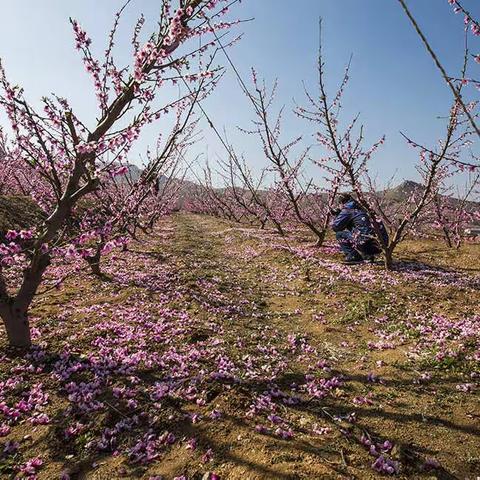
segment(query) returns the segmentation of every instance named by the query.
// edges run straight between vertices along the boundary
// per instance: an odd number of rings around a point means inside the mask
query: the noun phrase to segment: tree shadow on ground
[[[52,459],[63,465],[63,469],[70,472],[72,480],[94,476],[95,464],[111,459],[117,448],[131,446],[151,430],[157,436],[168,430],[179,438],[196,436],[202,448],[212,447],[218,454],[218,460],[249,469],[262,478],[297,479],[300,475],[280,472],[266,463],[253,460],[251,456],[232,447],[218,429],[227,426],[248,431],[253,437],[254,421],[245,417],[242,402],[248,404],[255,396],[270,391],[273,386],[291,392],[292,383],[299,385],[305,381],[305,371],[284,372],[274,381],[240,381],[212,380],[208,386],[207,407],[212,408],[213,402],[223,397],[231,407],[216,424],[220,426],[214,430],[206,420],[193,425],[187,417],[195,403],[167,396],[158,407],[148,393],[158,381],[176,381],[193,382],[193,377],[182,378],[166,376],[161,367],[136,370],[135,374],[141,381],[143,396],[139,395],[139,406],[131,408],[113,395],[112,386],[130,384],[127,364],[125,374],[110,374],[107,385],[103,385],[97,399],[104,404],[100,410],[82,414],[71,409],[72,403],[63,387],[54,391],[61,403],[43,437],[37,440],[38,448],[48,446]],[[378,441],[392,440],[398,447],[398,455],[402,464],[404,478],[417,478],[429,474],[424,471],[424,457],[436,452],[400,438],[396,432],[426,428],[425,416],[415,412],[390,411],[353,405],[342,398],[314,398],[303,396],[298,402],[284,408],[290,413],[306,414],[332,427],[335,439],[317,439],[309,443],[307,435],[312,433],[301,427],[295,429],[296,435],[289,441],[280,439],[270,431],[264,436],[276,450],[287,449],[310,455],[330,470],[332,476],[336,474],[356,478],[352,470],[360,465],[368,468],[374,460],[359,439],[363,433]],[[87,443],[97,440],[106,428],[111,428],[119,422],[134,417],[140,418],[132,430],[122,432],[117,444],[105,451],[83,448]],[[478,439],[480,431],[476,426],[459,424],[449,419],[446,411],[445,417],[429,415],[427,425],[432,428],[440,427],[455,435],[468,435]],[[136,286],[148,292],[168,293],[169,287],[162,286],[153,288],[147,283],[155,284],[165,277],[148,271],[148,277],[130,279],[129,285]],[[67,422],[86,421],[92,425],[78,444],[65,438],[64,432]],[[145,475],[146,467],[125,457],[124,463],[131,478],[140,478]],[[348,381],[369,384],[366,376],[336,369],[332,374],[344,377]],[[412,385],[405,379],[385,379],[386,387],[408,390]],[[398,427],[395,432],[383,432],[376,425],[382,421],[395,422]],[[449,480],[457,478],[450,472],[440,467],[432,471],[439,479]],[[162,445],[158,463],[162,463],[162,455],[167,456],[176,446]],[[452,385],[456,380],[452,376],[436,380],[436,385]],[[191,336],[190,340],[201,348],[205,335]],[[195,237],[205,243],[204,260],[209,257],[209,247],[198,233]],[[183,250],[186,256],[198,256],[200,251],[190,252],[187,244]],[[197,267],[194,278],[203,278],[204,272]],[[72,360],[85,362],[85,356],[72,355]],[[197,293],[197,288],[189,288],[183,295]],[[51,354],[50,365],[59,359],[59,355]],[[199,479],[202,475],[196,470],[190,478]],[[114,277],[113,282],[124,287],[125,283]],[[219,305],[212,299],[205,308]],[[65,452],[70,452],[75,458],[65,459]],[[190,271],[195,269],[186,263],[184,269]],[[201,468],[188,465],[185,470]],[[72,377],[78,382],[83,377]],[[327,448],[326,442],[331,442],[331,448]],[[355,419],[350,415],[356,413]]]
[[[95,465],[107,460],[119,446],[131,446],[148,432],[159,435],[166,431],[174,433],[177,438],[196,437],[201,447],[214,449],[219,461],[246,468],[263,478],[294,479],[298,477],[242,455],[228,444],[221,441],[205,420],[193,425],[187,417],[191,405],[188,401],[167,397],[161,404],[161,408],[152,411],[153,401],[146,392],[159,381],[180,380],[173,377],[166,377],[157,369],[145,369],[136,373],[142,381],[144,396],[137,409],[126,408],[125,402],[116,399],[112,392],[112,385],[128,383],[128,374],[109,377],[109,384],[103,387],[97,399],[105,405],[101,410],[82,415],[71,410],[67,393],[62,388],[56,392],[65,407],[58,410],[45,435],[37,441],[38,446],[48,444],[51,458],[55,461],[63,464],[63,470],[68,471],[72,480],[85,478],[96,469]],[[354,406],[339,398],[308,398],[303,395],[299,401],[287,407],[292,412],[309,415],[330,426],[336,435],[336,440],[327,448],[315,441],[308,441],[309,431],[296,427],[294,439],[288,441],[282,440],[271,432],[264,434],[279,452],[283,448],[312,456],[333,473],[356,478],[350,469],[358,467],[357,460],[352,464],[349,458],[361,456],[369,463],[374,461],[360,441],[361,436],[366,434],[380,443],[390,439],[396,445],[397,457],[402,465],[402,475],[419,477],[426,474],[425,457],[435,455],[435,451],[380,431],[368,421],[393,421],[397,426],[395,433],[403,428],[408,429],[440,428],[470,436],[480,440],[480,429],[473,425],[458,424],[448,418],[411,412],[395,412],[361,406]],[[219,380],[211,381],[212,394],[207,397],[207,405],[226,395],[234,407],[241,410],[242,403],[251,401],[255,396],[270,391],[274,386],[286,391],[294,383],[299,384],[305,373],[292,371],[282,375],[273,383],[269,381],[243,381]],[[86,443],[94,441],[105,428],[111,428],[120,421],[135,417],[140,418],[135,428],[119,436],[119,442],[103,452],[93,448],[79,456],[78,445],[64,438],[65,419],[91,422],[94,426],[80,443],[84,448]],[[226,412],[216,424],[253,431],[253,422],[242,415]],[[143,465],[126,459],[125,465],[131,478],[141,478],[147,470]],[[368,377],[338,370],[331,373],[343,376],[346,382],[353,381],[368,384]],[[385,387],[407,388],[411,386],[407,381],[399,379],[385,379]],[[432,470],[439,479],[450,480],[458,478],[441,466]],[[436,385],[455,383],[455,378],[445,377],[437,381]],[[61,357],[54,354],[49,359],[49,366]],[[171,447],[166,444],[160,452],[167,455]],[[73,360],[86,362],[84,357],[71,355]],[[73,455],[74,459],[66,460],[64,455]],[[201,478],[201,474],[195,475],[191,479]],[[355,419],[348,418],[355,411]],[[192,378],[185,378],[186,383]]]
[[[480,272],[480,268],[463,266],[455,268],[449,268],[425,261],[416,259],[401,257],[394,262],[394,267],[396,271],[411,273],[420,273],[430,275],[440,274],[447,275],[447,274],[454,275],[461,275],[466,272]]]

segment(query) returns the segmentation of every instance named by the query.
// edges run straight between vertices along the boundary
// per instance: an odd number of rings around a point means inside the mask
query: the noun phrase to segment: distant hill
[[[414,181],[409,180],[405,180],[400,184],[390,189],[379,192],[385,195],[385,198],[394,202],[403,202],[409,199],[412,194],[420,195],[423,193],[424,187],[420,184]]]
[[[396,186],[386,190],[380,191],[379,194],[384,197],[387,202],[392,202],[392,204],[401,204],[407,202],[410,197],[414,194],[418,197],[422,195],[424,187],[420,184],[411,180],[406,180]],[[182,185],[180,189],[181,204],[200,187],[197,183],[186,180],[182,180]],[[457,198],[448,196],[445,196],[446,201],[451,203],[452,207],[453,207],[461,201]],[[467,202],[467,206],[472,209],[480,209],[480,202],[471,202]],[[222,191],[223,187],[217,190]]]
[[[127,166],[129,170],[127,174],[126,175],[132,180],[130,181],[135,181],[139,179],[141,174],[143,170],[141,169],[137,166],[133,164],[131,164]]]
[[[406,180],[397,186],[388,190],[381,192],[385,197],[386,200],[395,203],[405,203],[413,194],[417,197],[419,197],[423,194],[424,188],[421,184],[410,180]],[[454,196],[445,196],[441,195],[441,199],[452,208],[458,207],[461,202],[462,201]],[[466,208],[471,211],[480,210],[480,202],[472,201],[468,201],[466,204]],[[474,223],[474,225],[478,225],[479,222]]]

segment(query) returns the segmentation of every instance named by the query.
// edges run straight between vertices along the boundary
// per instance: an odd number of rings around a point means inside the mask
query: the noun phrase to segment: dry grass
[[[394,273],[390,284],[380,266],[349,268],[349,277],[331,269],[341,257],[321,249],[306,257],[300,253],[308,247],[300,238],[288,238],[288,244],[270,232],[260,232],[204,217],[179,215],[161,225],[158,233],[173,228],[172,237],[159,236],[131,248],[145,254],[132,273],[132,281],[123,286],[113,281],[102,281],[82,274],[37,301],[33,312],[50,356],[62,351],[66,341],[81,359],[93,353],[92,341],[110,333],[99,334],[96,328],[109,314],[118,315],[119,309],[145,305],[154,319],[156,302],[175,311],[188,311],[192,328],[173,342],[179,349],[186,344],[201,350],[217,333],[222,338],[226,354],[237,363],[258,354],[258,342],[283,352],[287,335],[295,334],[305,339],[331,366],[333,374],[344,377],[344,383],[323,399],[307,399],[296,405],[281,405],[281,413],[295,432],[291,440],[254,431],[255,424],[263,420],[244,415],[254,398],[266,388],[265,382],[211,383],[206,405],[171,400],[159,411],[153,428],[174,430],[179,439],[198,438],[198,451],[187,450],[181,440],[164,449],[156,461],[148,465],[135,465],[124,455],[85,453],[84,446],[105,428],[129,413],[106,390],[102,395],[108,406],[92,416],[93,426],[73,443],[65,442],[61,434],[70,420],[65,416],[69,403],[61,388],[46,374],[41,378],[50,394],[48,413],[53,420],[49,425],[32,427],[27,421],[14,427],[8,439],[20,441],[23,460],[40,455],[44,460],[39,479],[57,479],[65,469],[76,479],[139,478],[161,475],[168,480],[183,474],[194,480],[203,478],[207,471],[215,471],[223,479],[263,479],[376,478],[381,476],[370,467],[374,459],[358,441],[363,433],[379,441],[390,440],[396,445],[390,455],[402,465],[398,478],[473,478],[480,470],[478,392],[466,393],[458,390],[474,367],[462,359],[448,363],[433,360],[428,350],[424,359],[411,356],[420,338],[406,323],[440,314],[458,320],[478,314],[480,295],[473,276],[479,273],[480,246],[473,244],[454,252],[432,242],[406,242],[398,252],[403,262],[420,262],[439,272],[454,271],[460,280],[440,284],[437,278]],[[281,389],[290,389],[292,382],[301,383],[308,372],[317,373],[299,353],[289,357],[283,372],[274,380]],[[164,304],[162,289],[155,290],[133,280],[134,273],[153,274],[168,270],[174,288],[181,293]],[[196,413],[205,417],[214,408],[223,412],[220,421],[185,422],[184,415]],[[391,335],[392,349],[372,349],[368,344],[380,341],[379,333]],[[0,379],[7,379],[16,359],[7,357],[0,367]],[[138,376],[145,385],[162,375],[162,371],[144,372]],[[150,352],[163,352],[166,347],[151,338],[145,347]],[[214,459],[205,465],[201,457],[207,447],[214,451]],[[441,466],[428,471],[423,468],[427,459],[435,459]],[[330,429],[325,435],[313,435],[313,424]],[[10,464],[0,458],[0,472],[9,472]],[[149,412],[153,405],[141,402],[141,408]],[[382,381],[371,381],[370,372]]]

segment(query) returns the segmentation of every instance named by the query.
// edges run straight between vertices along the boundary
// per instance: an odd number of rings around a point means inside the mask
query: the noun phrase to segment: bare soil
[[[0,402],[12,408],[36,385],[41,384],[49,399],[12,423],[0,410],[0,421],[12,427],[0,441],[0,478],[32,478],[18,470],[30,459],[40,457],[43,463],[35,473],[39,479],[107,479],[166,478],[208,479],[213,472],[222,479],[375,479],[388,475],[372,465],[380,456],[395,465],[397,478],[477,479],[480,475],[480,265],[480,245],[468,245],[455,252],[437,242],[419,241],[405,242],[397,256],[397,270],[389,273],[380,265],[342,266],[333,245],[317,249],[304,242],[302,232],[283,239],[271,232],[243,227],[207,217],[180,214],[162,221],[155,234],[105,262],[105,278],[94,278],[81,269],[58,289],[50,289],[36,300],[33,312],[37,353],[24,358],[6,349],[4,333],[0,333],[0,382],[20,377],[21,383],[7,392]],[[68,383],[98,382],[90,399],[99,403],[96,408],[85,407],[86,400],[72,397]],[[101,447],[99,441],[121,422],[133,420],[133,427],[115,434],[115,440]],[[154,454],[147,460],[134,452],[147,448],[141,443],[150,434]],[[15,455],[1,454],[7,441],[19,443]],[[36,425],[30,420],[41,412],[49,416],[49,423]],[[82,425],[79,432],[67,436],[66,428]],[[158,396],[159,387],[169,384],[169,394]],[[79,369],[61,378],[66,366]],[[447,321],[458,327],[443,327]]]

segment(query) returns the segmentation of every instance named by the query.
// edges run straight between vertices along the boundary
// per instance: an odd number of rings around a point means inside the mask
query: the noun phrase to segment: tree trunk
[[[28,315],[27,313],[27,309],[22,309],[14,305],[8,307],[2,312],[1,316],[4,322],[8,340],[10,346],[21,348],[29,348],[31,345],[31,339]]]
[[[31,347],[31,338],[29,324],[28,311],[32,301],[42,280],[43,274],[50,263],[50,256],[36,251],[32,259],[29,268],[24,271],[24,278],[21,286],[16,296],[12,298],[4,290],[0,298],[0,315],[4,322],[9,343],[12,347],[27,348]]]
[[[321,247],[323,244],[325,240],[326,234],[326,230],[319,231],[317,228],[316,232],[317,240],[315,244],[315,247]]]
[[[443,227],[444,239],[446,243],[449,248],[453,248],[453,245],[451,240],[450,235],[447,228]]]
[[[282,227],[280,223],[275,220],[272,219],[273,222],[279,235],[283,237],[286,237],[285,232]]]
[[[385,269],[388,270],[392,270],[393,264],[393,251],[390,249],[386,249],[384,252],[385,259],[384,261]]]
[[[100,277],[102,274],[100,266],[101,254],[101,250],[103,247],[104,246],[98,247],[97,248],[97,249],[94,256],[86,257],[86,260],[90,267],[91,271],[92,274],[96,276]]]

